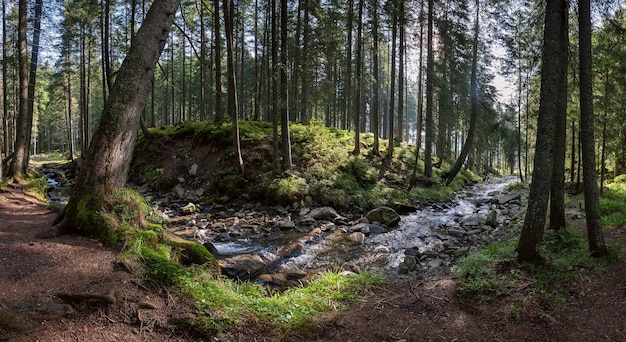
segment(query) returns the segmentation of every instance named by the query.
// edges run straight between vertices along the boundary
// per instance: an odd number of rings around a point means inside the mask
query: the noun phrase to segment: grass
[[[626,225],[626,177],[617,176],[612,183],[607,184],[606,189],[600,199],[600,203],[603,227],[612,228]]]
[[[325,312],[341,312],[344,302],[358,300],[359,294],[371,288],[385,283],[385,277],[372,273],[367,273],[343,275],[339,270],[318,274],[307,284],[281,291],[275,290],[250,281],[237,282],[224,278],[211,262],[200,265],[185,266],[180,262],[181,258],[180,251],[170,245],[163,243],[160,237],[162,233],[158,226],[147,224],[144,229],[138,228],[127,235],[121,258],[134,260],[143,266],[142,271],[145,281],[159,287],[167,287],[191,298],[197,305],[200,310],[198,315],[183,322],[181,329],[191,330],[207,338],[233,326],[262,321],[264,326],[276,332],[304,328],[315,316]]]
[[[370,273],[344,275],[337,271],[323,273],[314,277],[309,284],[289,289],[283,292],[272,290],[259,284],[247,281],[235,282],[223,277],[209,264],[186,267],[180,264],[173,249],[162,244],[155,244],[154,235],[146,232],[133,235],[128,241],[124,252],[127,257],[135,258],[145,265],[145,275],[151,282],[174,289],[192,298],[206,315],[201,314],[185,322],[186,328],[192,328],[198,333],[207,337],[216,334],[233,325],[262,320],[267,326],[282,330],[296,329],[305,326],[315,316],[321,313],[331,311],[340,312],[344,301],[357,300],[358,294],[368,289],[385,283],[383,276]]]
[[[582,236],[579,230],[574,228],[566,228],[558,231],[546,230],[543,241],[538,249],[547,262],[541,266],[521,265],[517,263],[515,249],[519,238],[513,238],[500,243],[493,244],[482,250],[475,251],[460,259],[452,269],[452,274],[457,284],[457,293],[464,298],[484,302],[500,296],[513,295],[519,291],[555,300],[559,299],[558,291],[554,290],[573,281],[580,272],[593,271],[602,271],[609,263],[614,262],[623,250],[623,246],[609,241],[610,256],[606,258],[594,258],[590,255],[586,240]]]

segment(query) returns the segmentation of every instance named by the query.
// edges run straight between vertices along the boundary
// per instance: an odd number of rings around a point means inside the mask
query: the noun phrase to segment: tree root
[[[60,298],[64,301],[71,305],[79,311],[83,311],[90,307],[97,306],[106,306],[116,304],[117,300],[112,290],[111,292],[105,294],[83,293],[57,293],[56,296]]]

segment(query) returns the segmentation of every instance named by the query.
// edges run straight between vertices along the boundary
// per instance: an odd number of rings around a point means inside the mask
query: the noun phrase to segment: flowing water
[[[403,216],[398,226],[391,228],[387,233],[367,235],[363,240],[350,240],[350,226],[335,226],[330,229],[308,233],[300,233],[294,232],[253,238],[247,237],[222,242],[213,240],[213,244],[222,255],[257,254],[269,264],[281,271],[309,271],[340,268],[389,270],[397,268],[404,259],[406,249],[418,250],[421,255],[429,255],[433,257],[447,259],[444,251],[453,252],[468,242],[467,234],[477,235],[493,228],[485,229],[486,218],[490,211],[495,211],[499,216],[497,229],[503,229],[511,218],[502,215],[502,211],[494,201],[494,197],[506,193],[506,185],[514,181],[510,176],[476,184],[459,193],[454,200],[447,203],[431,204],[419,206],[414,213]],[[200,236],[207,236],[210,232],[199,230]]]

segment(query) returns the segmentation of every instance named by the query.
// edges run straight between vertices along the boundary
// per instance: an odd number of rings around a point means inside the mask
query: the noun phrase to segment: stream
[[[508,184],[518,180],[513,177],[493,177],[488,180],[466,187],[449,202],[420,204],[407,215],[403,215],[396,226],[387,226],[378,222],[370,222],[361,216],[345,217],[338,214],[331,208],[301,208],[267,207],[251,204],[238,209],[207,203],[195,203],[171,193],[154,194],[142,189],[138,189],[165,223],[168,230],[182,237],[200,242],[216,255],[225,275],[233,278],[250,279],[277,286],[292,286],[318,272],[326,270],[345,270],[355,272],[374,270],[390,278],[406,275],[430,279],[447,275],[455,260],[472,250],[517,234],[525,211],[523,195],[506,190]],[[41,170],[51,186],[48,196],[50,203],[62,204],[67,201],[72,177],[61,165],[43,165]],[[331,211],[330,218],[311,217],[312,212],[320,209]]]

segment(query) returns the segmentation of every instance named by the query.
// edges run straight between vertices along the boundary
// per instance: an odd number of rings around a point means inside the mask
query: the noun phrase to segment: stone
[[[391,208],[395,210],[396,212],[400,214],[405,215],[412,213],[416,211],[416,207],[414,206],[398,202],[394,202],[391,204]]]
[[[313,209],[305,216],[312,218],[316,220],[324,220],[333,221],[336,219],[340,219],[341,217],[333,208],[329,207],[321,207]]]
[[[494,210],[490,210],[487,215],[486,217],[486,221],[485,223],[490,226],[495,228],[496,227],[498,223],[497,220],[497,212]]]
[[[212,255],[217,256],[219,255],[219,251],[217,249],[213,244],[214,243],[208,242],[204,242],[203,245]]]
[[[370,229],[368,224],[363,223],[359,223],[355,225],[350,227],[349,230],[351,232],[362,232],[366,234],[369,233]]]
[[[469,247],[461,247],[459,248],[453,252],[453,256],[458,258],[459,257],[465,255],[469,252]]]
[[[521,195],[521,194],[517,192],[513,192],[513,193],[499,195],[495,197],[495,199],[499,205],[505,204],[514,200],[516,200],[520,199]]]
[[[175,196],[179,198],[183,198],[185,193],[185,189],[183,188],[181,184],[177,184],[172,190],[172,192]]]
[[[295,228],[296,226],[296,224],[292,221],[278,221],[276,225],[282,230],[290,230]]]
[[[415,271],[417,267],[418,262],[418,258],[415,256],[409,255],[405,255],[404,262],[408,269],[408,271]]]
[[[195,163],[193,164],[192,164],[188,172],[190,176],[196,176],[197,174],[198,169],[198,165]]]
[[[375,224],[370,224],[368,225],[369,229],[369,233],[372,234],[380,234],[385,233],[388,231],[383,226]]]
[[[265,268],[265,265],[259,256],[255,255],[244,254],[218,260],[220,266],[222,271],[222,274],[232,279],[245,280],[253,279],[262,273]]]
[[[418,256],[418,258],[421,254],[417,248],[409,248],[405,250],[404,254],[408,256]]]
[[[354,232],[350,234],[349,233],[348,238],[349,240],[355,242],[359,244],[361,244],[364,242],[365,238],[365,234],[361,232]]]
[[[401,218],[397,212],[391,208],[387,207],[380,207],[375,209],[374,209],[367,213],[365,217],[371,222],[378,222],[389,227],[395,226],[400,222]]]

